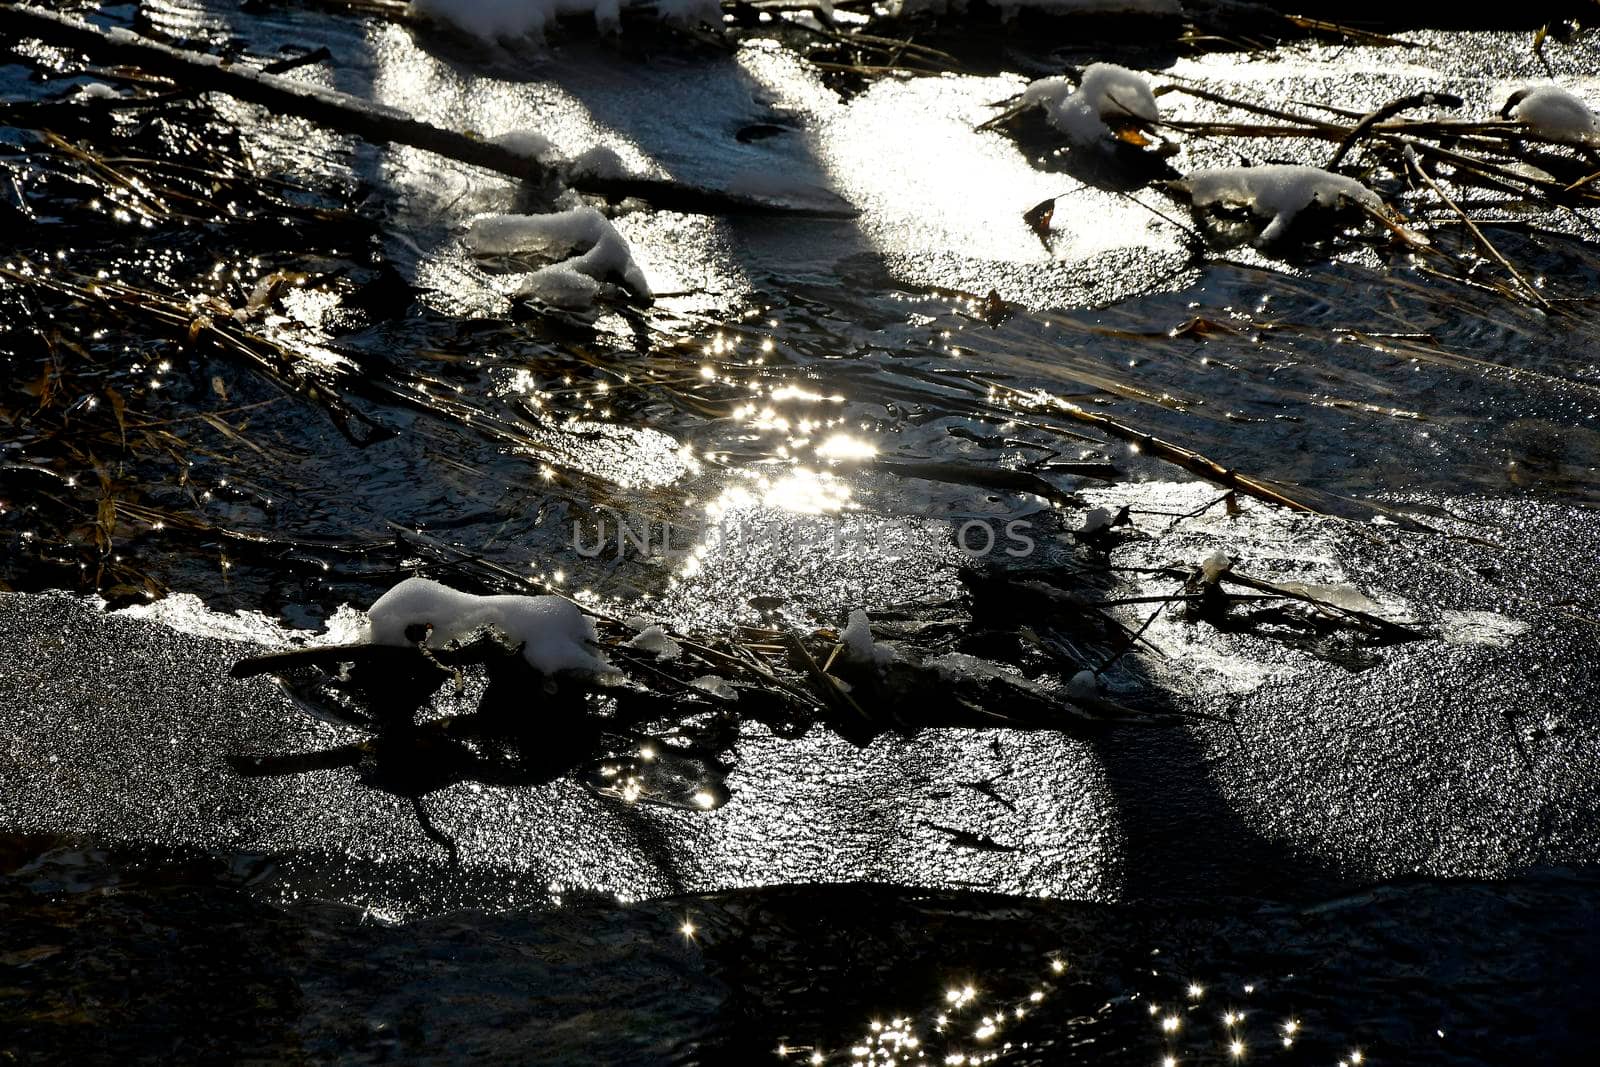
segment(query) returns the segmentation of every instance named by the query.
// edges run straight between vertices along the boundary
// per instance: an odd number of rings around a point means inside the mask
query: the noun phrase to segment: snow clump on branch
[[[1159,109],[1148,82],[1142,75],[1114,64],[1096,63],[1086,68],[1076,88],[1066,77],[1052,77],[1034,81],[1023,91],[1023,107],[1038,106],[1044,110],[1051,123],[1077,145],[1088,146],[1113,138],[1112,124],[1122,126],[1155,124],[1160,118]]]
[[[1192,172],[1185,180],[1196,212],[1217,208],[1246,207],[1255,215],[1270,220],[1253,242],[1258,246],[1269,245],[1282,238],[1300,213],[1313,205],[1333,210],[1354,204],[1374,212],[1382,212],[1383,201],[1368,188],[1353,179],[1315,167],[1275,164],[1262,166],[1203,169]]]
[[[535,671],[548,675],[566,671],[602,675],[613,672],[610,666],[594,647],[598,636],[593,622],[571,602],[558,596],[478,595],[464,593],[429,579],[413,577],[399,583],[381,596],[367,612],[370,639],[373,644],[410,647],[417,644],[406,631],[421,627],[425,632],[421,642],[431,649],[441,649],[453,642],[466,644],[483,631],[494,631],[521,648],[523,657]]]
[[[648,304],[653,298],[652,290],[625,241],[610,222],[599,210],[588,206],[542,215],[493,214],[474,219],[465,235],[466,244],[479,255],[535,255],[556,256],[582,250],[576,255],[530,273],[516,294],[559,308],[586,308],[593,305],[602,292],[603,283],[615,281],[637,301]]]
[[[1511,118],[1525,123],[1532,133],[1551,141],[1566,144],[1600,146],[1600,120],[1586,102],[1568,91],[1551,86],[1520,89],[1511,95],[1501,113],[1502,117]]]

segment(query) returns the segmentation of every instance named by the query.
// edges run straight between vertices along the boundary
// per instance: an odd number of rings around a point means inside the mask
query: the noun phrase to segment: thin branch
[[[1537,306],[1546,311],[1550,311],[1550,304],[1544,297],[1502,254],[1477,225],[1423,168],[1415,152],[1407,151],[1404,156],[1412,169],[1446,205],[1458,215],[1474,238],[1489,255],[1504,267]]]
[[[1363,117],[1340,142],[1325,169],[1333,171],[1352,147],[1378,123],[1403,111],[1418,107],[1433,106],[1444,106],[1457,109],[1464,105],[1462,98],[1453,94],[1433,92],[1422,92],[1400,98],[1382,106]]]

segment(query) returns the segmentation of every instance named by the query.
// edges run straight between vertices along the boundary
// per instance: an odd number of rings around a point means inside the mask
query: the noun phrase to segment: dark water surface
[[[151,853],[138,859],[21,839],[8,850],[0,898],[7,910],[7,1043],[27,1060],[149,1062],[548,1062],[552,1063],[1001,1062],[1017,1064],[1194,1062],[1478,1064],[1584,1062],[1595,983],[1594,879],[1557,871],[1513,882],[1405,882],[1304,908],[1226,900],[1181,912],[860,886],[777,888],[621,905],[576,899],[550,911],[452,915],[389,927],[338,905],[286,909],[262,903],[256,894],[276,877],[269,858],[241,856],[225,867],[212,860]]]
[[[758,1063],[1195,1063],[1585,1063],[1597,948],[1600,579],[1597,270],[1591,212],[1455,190],[1552,309],[1506,299],[1503,273],[1442,215],[1425,228],[1467,274],[1388,242],[1347,239],[1291,262],[1242,251],[1192,255],[1177,207],[1154,188],[1112,192],[1028,133],[973,131],[1027,78],[1100,57],[1277,106],[1333,103],[1357,112],[1420,88],[1451,90],[1486,115],[1527,78],[1593,87],[1596,44],[1501,31],[1414,31],[1407,49],[1302,40],[1262,53],[1196,51],[1165,37],[1088,49],[1069,31],[934,36],[968,65],[944,77],[839,82],[769,40],[718,52],[637,35],[521,57],[415,35],[402,24],[289,5],[154,0],[101,14],[203,50],[273,58],[327,46],[334,58],[294,73],[460,131],[538,129],[570,153],[603,141],[631,164],[694,183],[832,188],[862,211],[852,222],[719,219],[626,209],[616,220],[659,295],[649,310],[609,306],[592,322],[517,307],[515,265],[475,262],[458,233],[475,213],[541,206],[540,195],[410,149],[377,149],[216,96],[196,100],[20,42],[0,42],[8,127],[0,132],[0,590],[0,814],[0,1052],[22,1062]],[[418,569],[473,587],[551,586],[621,615],[641,613],[710,635],[775,617],[807,632],[866,606],[880,634],[920,650],[968,622],[957,530],[1027,522],[1035,549],[1005,566],[1027,576],[1078,576],[1112,602],[1170,594],[1162,569],[1227,549],[1243,571],[1417,624],[1425,639],[1376,645],[1265,613],[1228,627],[1158,616],[1143,647],[1105,672],[1109,695],[1184,723],[1098,733],[936,728],[854,744],[820,724],[792,736],[747,719],[723,751],[729,802],[710,812],[620,803],[567,773],[533,785],[457,779],[413,798],[352,765],[243,778],[237,758],[322,752],[358,736],[265,681],[227,678],[232,661],[316,629]],[[1039,649],[1093,662],[1076,631],[1003,601],[973,653],[1038,678]],[[1222,491],[1063,405],[1169,441],[1316,507],[1305,515],[1249,498],[1207,510]],[[671,555],[576,551],[621,517],[673,537]],[[1073,541],[1084,508],[1128,506],[1133,527],[1101,552]],[[1178,169],[1238,161],[1239,143],[1196,135],[1173,158]],[[1251,141],[1252,159],[1326,160],[1328,145]],[[139,108],[73,95],[91,80],[162,98]],[[477,676],[433,702],[439,715],[482,696]],[[1046,242],[1020,216],[1059,195]],[[1169,94],[1168,114],[1214,118],[1217,106]],[[1375,175],[1386,198],[1417,207],[1405,180]],[[1067,463],[1113,464],[1113,481],[1079,476]],[[1045,496],[985,474],[1043,477]],[[45,591],[99,594],[126,614]],[[1110,608],[1139,627],[1150,603]]]

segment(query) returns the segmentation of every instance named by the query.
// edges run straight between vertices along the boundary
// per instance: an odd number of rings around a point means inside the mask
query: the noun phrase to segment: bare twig
[[[1465,103],[1460,97],[1453,94],[1433,92],[1422,92],[1400,98],[1382,106],[1366,115],[1343,137],[1326,167],[1330,171],[1335,169],[1352,147],[1378,123],[1402,111],[1418,107],[1437,106],[1460,108]]]
[[[1488,254],[1505,268],[1535,304],[1546,311],[1550,310],[1550,304],[1538,290],[1511,264],[1482,231],[1423,168],[1415,152],[1407,151],[1404,156],[1411,168],[1447,206],[1457,214],[1473,237]]]

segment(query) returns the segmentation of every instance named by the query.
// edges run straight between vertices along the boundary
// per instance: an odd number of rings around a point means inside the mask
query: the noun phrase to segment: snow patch
[[[1074,532],[1081,537],[1089,537],[1100,533],[1110,528],[1113,521],[1113,515],[1108,509],[1096,507],[1090,510],[1082,516],[1082,525]]]
[[[985,659],[962,653],[951,652],[925,660],[922,665],[935,671],[939,676],[951,682],[982,682],[995,679],[1026,683],[1020,672]]]
[[[1350,583],[1333,583],[1329,584],[1287,581],[1278,583],[1282,589],[1318,600],[1349,611],[1357,611],[1380,616],[1386,612],[1403,610],[1400,606],[1387,606],[1373,599]]]
[[[701,23],[717,26],[722,24],[722,10],[718,0],[654,0],[654,5],[658,15],[668,21],[690,26]]]
[[[738,699],[739,693],[723,678],[714,674],[708,674],[693,679],[689,684],[695,688],[721,700],[733,701]]]
[[[582,308],[591,306],[601,293],[601,283],[614,280],[637,299],[647,302],[652,299],[652,289],[632,256],[629,246],[606,217],[593,207],[581,207],[544,215],[501,214],[482,216],[472,222],[464,240],[475,252],[485,255],[534,255],[558,256],[582,249],[582,253],[535,271],[522,284],[517,295],[537,299],[558,308]]]
[[[844,645],[847,658],[860,664],[881,666],[895,661],[898,657],[894,650],[878,645],[874,640],[866,612],[862,609],[855,609],[849,613],[846,626],[839,635]]]
[[[314,644],[339,645],[362,643],[368,641],[370,636],[370,624],[366,613],[348,604],[342,604],[327,621],[325,631],[310,642]]]
[[[678,658],[682,651],[681,645],[670,637],[660,625],[649,625],[627,643],[627,647],[654,654],[659,662]]]
[[[1159,121],[1159,109],[1148,82],[1142,75],[1115,64],[1095,63],[1085,69],[1080,83],[1075,87],[1064,77],[1045,78],[1029,83],[1022,96],[1023,106],[1040,106],[1053,125],[1067,135],[1074,144],[1086,146],[1108,140],[1113,134],[1106,120],[1151,123]]]
[[[569,601],[557,596],[477,595],[460,592],[433,580],[415,577],[403,581],[381,596],[368,611],[370,641],[378,645],[413,646],[405,631],[418,626],[431,628],[423,642],[430,648],[442,648],[453,642],[467,643],[483,630],[493,631],[522,648],[524,659],[543,675],[567,671],[595,674],[612,673],[609,665],[592,646],[598,640],[594,623]]]
[[[595,145],[569,160],[551,140],[534,129],[517,129],[493,138],[493,142],[518,155],[547,167],[563,169],[568,177],[586,177],[606,179],[623,179],[634,175],[619,154],[607,145]]]
[[[500,39],[509,40],[532,36],[541,36],[546,22],[556,14],[556,3],[531,0],[411,0],[410,12],[451,25],[472,36],[491,42]]]
[[[173,593],[151,603],[131,605],[113,613],[158,624],[186,635],[243,642],[275,648],[284,648],[312,636],[309,631],[290,629],[260,612],[241,610],[228,615],[213,611],[198,597],[189,593]]]
[[[493,142],[522,157],[547,165],[554,165],[564,161],[564,157],[555,144],[542,134],[530,129],[517,129],[493,138]]]
[[[1299,213],[1314,204],[1331,210],[1352,202],[1376,211],[1382,211],[1382,200],[1369,189],[1353,179],[1314,167],[1276,164],[1262,166],[1205,169],[1194,171],[1186,179],[1195,209],[1246,206],[1255,214],[1271,220],[1254,241],[1259,246],[1268,245],[1282,237]]]
[[[622,179],[630,176],[630,172],[619,154],[610,147],[603,145],[596,145],[582,152],[568,164],[568,175],[605,179]]]
[[[1526,123],[1534,133],[1549,140],[1567,144],[1586,145],[1600,144],[1600,120],[1586,102],[1568,91],[1551,86],[1520,89],[1510,97],[1503,112],[1506,116]]]

